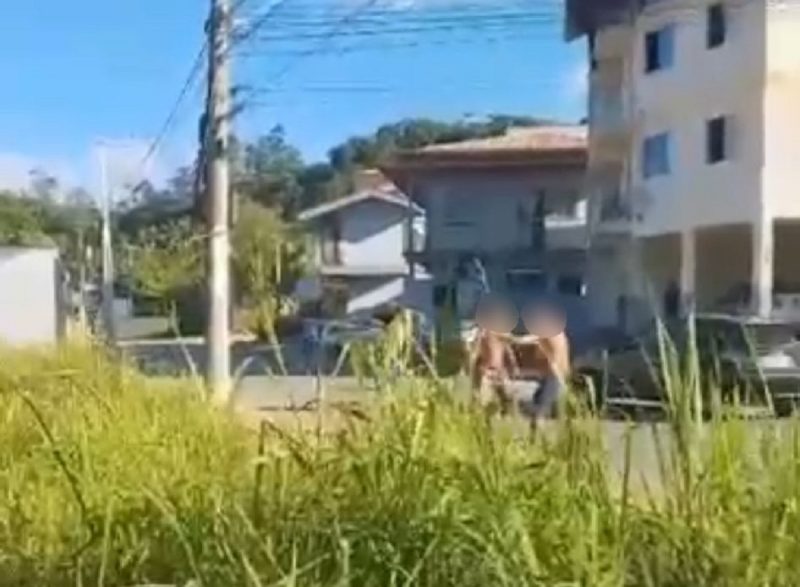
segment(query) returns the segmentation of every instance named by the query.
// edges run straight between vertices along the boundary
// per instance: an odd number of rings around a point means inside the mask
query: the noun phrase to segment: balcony
[[[321,243],[319,251],[319,264],[322,266],[338,266],[342,265],[342,257],[340,244],[338,241],[330,240],[326,240]]]
[[[618,232],[626,232],[630,230],[632,221],[634,216],[633,208],[630,202],[622,196],[621,192],[612,192],[601,197],[596,212],[595,232],[609,233]]]

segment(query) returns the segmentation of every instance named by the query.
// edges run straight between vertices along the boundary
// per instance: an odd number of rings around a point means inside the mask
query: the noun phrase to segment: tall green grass
[[[492,423],[455,399],[447,381],[393,374],[391,392],[381,404],[350,410],[321,436],[265,422],[259,430],[246,429],[232,415],[209,408],[190,383],[149,380],[84,348],[57,352],[2,353],[0,366],[0,585],[38,586],[166,584],[216,586],[488,586],[585,585],[589,586],[796,585],[800,570],[800,430],[793,422],[762,425],[757,435],[747,422],[720,419],[703,425],[676,410],[672,424],[654,429],[659,444],[657,473],[643,482],[630,461],[620,476],[608,466],[603,423],[586,416],[571,416],[532,439],[513,421]],[[673,392],[691,393],[691,373],[677,366]],[[630,428],[626,448],[633,453],[649,432]]]

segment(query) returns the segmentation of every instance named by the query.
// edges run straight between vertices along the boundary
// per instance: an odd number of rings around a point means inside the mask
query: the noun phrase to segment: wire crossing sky
[[[563,9],[559,0],[236,0],[235,82],[245,108],[236,119],[236,132],[248,139],[280,124],[309,160],[323,159],[328,149],[351,135],[368,133],[381,124],[415,116],[449,119],[507,113],[577,121],[585,115],[585,49],[581,43],[563,43]],[[190,72],[204,43],[203,32],[208,2],[197,0],[139,0],[132,2],[39,0],[25,3],[11,2],[0,29],[0,63],[12,83],[5,88],[0,122],[0,187],[22,182],[33,165],[46,167],[69,183],[92,183],[92,144],[99,138],[133,138],[157,147],[151,166],[156,180],[165,178],[175,166],[189,163],[196,153],[197,121],[203,98],[204,71]]]

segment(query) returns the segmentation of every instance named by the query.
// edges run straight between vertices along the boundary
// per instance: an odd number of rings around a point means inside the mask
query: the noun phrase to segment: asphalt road
[[[307,361],[299,341],[290,341],[278,348],[241,339],[233,345],[233,367],[240,374],[236,394],[236,407],[249,419],[256,421],[261,418],[281,419],[296,418],[288,408],[305,406],[317,397],[317,379],[307,375]],[[636,485],[656,487],[661,484],[660,463],[665,460],[666,452],[662,447],[667,445],[670,437],[669,427],[662,423],[646,423],[631,425],[624,422],[605,421],[600,423],[603,440],[607,450],[611,469],[621,474],[625,468],[627,446],[630,446],[631,479]],[[122,342],[121,349],[126,357],[137,364],[146,372],[162,375],[177,375],[191,373],[194,368],[202,372],[205,357],[202,340],[197,339],[182,341],[153,339]],[[362,388],[350,377],[322,378],[327,398],[335,402],[363,401],[371,392]],[[787,421],[776,423],[770,420],[747,422],[752,448],[756,448],[762,432],[777,427],[782,430],[788,428]],[[330,371],[336,357],[328,357],[326,369]],[[283,375],[279,354],[289,376]]]
[[[608,455],[608,464],[611,471],[622,477],[626,469],[626,461],[629,455],[631,487],[636,491],[656,490],[663,485],[663,467],[669,467],[669,447],[672,434],[667,424],[655,422],[631,423],[616,421],[602,421],[597,423],[603,443]],[[298,415],[285,411],[288,406],[300,407],[314,400],[317,392],[315,377],[246,377],[241,381],[236,397],[236,403],[239,410],[254,421],[265,418],[280,422],[296,422],[303,418],[310,422],[316,422],[314,411]],[[329,400],[333,402],[356,402],[368,398],[371,392],[361,388],[353,378],[327,378],[322,381]],[[757,451],[764,433],[776,430],[785,437],[792,431],[792,420],[755,420],[743,423],[748,441],[747,450]],[[701,447],[708,448],[713,441],[710,427],[704,426],[699,429]],[[520,432],[527,430],[527,426],[521,423]]]

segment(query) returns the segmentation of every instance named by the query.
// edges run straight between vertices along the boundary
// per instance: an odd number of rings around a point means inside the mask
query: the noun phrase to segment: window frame
[[[650,75],[663,71],[671,69],[674,65],[675,59],[675,44],[676,28],[674,24],[667,24],[658,28],[644,32],[644,71],[646,75]]]
[[[663,131],[645,137],[642,143],[641,152],[641,170],[643,179],[650,180],[659,177],[667,176],[672,174],[672,134],[668,131]],[[661,149],[654,151],[652,145],[658,144],[658,141],[663,141],[663,162],[661,157],[654,159],[657,156],[653,153],[661,154]]]

